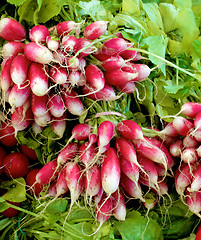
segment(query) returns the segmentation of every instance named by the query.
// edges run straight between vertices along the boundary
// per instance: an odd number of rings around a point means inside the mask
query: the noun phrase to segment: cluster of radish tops
[[[50,161],[40,169],[31,169],[25,153],[13,153],[6,155],[0,164],[2,172],[11,178],[26,177],[27,190],[36,197],[39,197],[44,188],[49,190],[47,196],[55,198],[70,196],[71,202],[71,207],[83,196],[86,204],[90,209],[94,209],[95,218],[102,224],[112,215],[119,220],[125,220],[126,214],[126,200],[130,198],[138,199],[149,209],[155,206],[163,195],[169,196],[168,189],[167,176],[175,177],[175,184],[176,190],[192,212],[198,215],[201,210],[201,168],[199,162],[201,155],[201,126],[200,121],[201,103],[188,103],[183,105],[181,111],[186,117],[176,116],[173,121],[165,126],[163,130],[153,130],[156,137],[145,137],[140,126],[132,120],[120,120],[116,125],[110,121],[104,121],[99,125],[96,133],[92,132],[92,127],[85,123],[79,123],[72,130],[72,135],[54,160]],[[145,80],[149,75],[151,70],[147,65],[136,62],[142,59],[141,54],[135,50],[133,45],[129,42],[119,33],[111,37],[107,35],[107,23],[103,21],[97,21],[82,29],[82,24],[71,21],[62,22],[49,30],[43,25],[38,25],[30,29],[28,37],[24,27],[14,19],[5,18],[0,21],[0,37],[7,41],[4,45],[2,51],[3,60],[1,66],[1,92],[2,104],[6,109],[7,118],[1,123],[0,136],[1,142],[7,146],[16,145],[16,133],[30,127],[37,133],[50,124],[53,130],[61,138],[66,130],[67,113],[76,116],[81,116],[86,110],[80,98],[87,97],[95,100],[108,101],[115,101],[122,94],[132,93],[136,90],[135,83]],[[153,193],[155,197],[153,202],[146,201],[148,191]],[[13,164],[19,160],[21,166],[25,165],[25,170],[20,169],[16,172],[18,164]]]

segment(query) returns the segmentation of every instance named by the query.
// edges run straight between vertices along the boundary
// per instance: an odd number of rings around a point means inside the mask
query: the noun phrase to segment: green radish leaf
[[[0,184],[0,188],[8,190],[2,197],[5,201],[6,200],[13,202],[21,202],[26,200],[26,183],[24,179],[25,178],[16,178],[16,179],[5,181]]]
[[[11,224],[11,220],[8,218],[4,218],[6,219],[2,219],[0,222],[0,232],[2,230]],[[1,205],[0,207],[0,213],[1,211]]]
[[[26,0],[7,0],[8,3],[13,4],[16,6],[19,6],[23,4]]]

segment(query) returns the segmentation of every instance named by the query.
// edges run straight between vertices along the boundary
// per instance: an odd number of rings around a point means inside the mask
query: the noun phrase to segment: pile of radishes
[[[2,51],[3,61],[1,65],[1,79],[2,101],[3,107],[8,101],[10,108],[6,108],[6,117],[10,116],[9,123],[15,130],[15,134],[19,131],[21,131],[32,125],[33,129],[38,132],[50,123],[57,136],[62,137],[66,127],[67,114],[71,114],[75,116],[80,116],[85,112],[85,108],[81,100],[83,96],[94,99],[110,101],[117,99],[119,91],[129,93],[135,91],[134,81],[138,82],[147,78],[150,73],[150,69],[147,65],[133,62],[142,58],[140,54],[132,49],[132,44],[124,39],[121,35],[107,35],[107,22],[103,21],[98,21],[93,23],[82,29],[82,23],[76,23],[73,21],[68,21],[62,22],[50,29],[43,25],[37,25],[30,29],[28,34],[22,24],[11,18],[3,18],[0,22],[0,37],[7,41],[3,46]]]

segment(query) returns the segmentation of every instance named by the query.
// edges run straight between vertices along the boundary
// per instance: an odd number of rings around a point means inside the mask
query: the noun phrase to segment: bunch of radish
[[[67,125],[66,118],[69,113],[76,117],[82,115],[85,110],[81,97],[86,96],[89,98],[108,101],[116,100],[118,97],[117,92],[131,93],[136,90],[134,83],[144,80],[149,76],[150,69],[146,64],[134,63],[142,58],[140,54],[132,49],[132,44],[124,39],[121,35],[101,36],[107,33],[107,22],[103,21],[94,22],[83,29],[82,24],[71,21],[62,22],[50,29],[43,25],[36,25],[27,32],[22,24],[11,18],[3,18],[0,22],[0,37],[6,41],[2,49],[3,60],[1,64],[1,79],[0,83],[2,99],[2,103],[6,108],[5,112],[9,126],[13,127],[16,134],[30,126],[38,132],[50,123],[57,136],[62,137]]]
[[[144,137],[141,127],[137,123],[132,120],[124,120],[119,122],[116,126],[113,122],[105,120],[99,124],[96,133],[88,124],[84,123],[77,124],[72,130],[72,135],[66,144],[60,151],[57,157],[45,165],[39,170],[35,170],[33,174],[35,180],[30,183],[29,191],[37,197],[40,197],[41,189],[48,189],[47,196],[52,197],[53,200],[59,197],[70,197],[71,207],[83,196],[86,205],[91,210],[93,210],[96,220],[100,222],[100,226],[112,216],[121,221],[125,220],[126,214],[126,200],[131,198],[137,200],[148,208],[154,207],[158,200],[165,195],[168,195],[168,186],[166,182],[166,178],[167,174],[176,163],[165,146],[162,142],[153,138],[151,139]],[[146,192],[152,192],[158,198],[151,207],[146,201]],[[36,190],[35,185],[42,187]]]

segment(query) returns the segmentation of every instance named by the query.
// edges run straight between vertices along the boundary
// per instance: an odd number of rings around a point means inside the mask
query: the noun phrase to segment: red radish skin
[[[68,73],[66,68],[64,67],[62,67],[58,65],[55,65],[50,67],[49,75],[50,79],[53,83],[59,84],[63,84],[67,83],[68,77]]]
[[[110,71],[106,71],[104,72],[105,82],[108,84],[112,86],[117,86],[128,83],[128,82],[132,81],[137,77],[138,73],[134,72],[130,72],[121,70],[122,69],[118,69],[116,70]]]
[[[57,181],[55,179],[54,181],[50,183],[50,185],[48,189],[48,196],[55,198],[57,197],[57,192],[56,185]]]
[[[72,159],[77,155],[79,147],[79,144],[75,142],[73,144],[72,142],[70,143],[65,147],[62,150],[59,154],[57,158],[57,161],[58,165],[62,165],[66,163],[68,161]]]
[[[53,51],[54,52],[55,52],[59,49],[60,45],[60,41],[55,39],[51,36],[47,36],[46,40],[46,44],[49,50]]]
[[[186,163],[191,164],[189,163],[194,163],[198,161],[199,157],[197,153],[195,148],[186,148],[182,151],[181,156],[181,160]]]
[[[30,170],[26,177],[26,181],[27,189],[31,195],[39,196],[43,189],[43,185],[41,185],[38,183],[36,183],[36,176],[40,169],[38,168],[36,169],[34,169]]]
[[[108,59],[102,62],[101,65],[106,71],[112,71],[118,69],[119,69],[124,66],[126,65],[126,64],[123,58],[119,56],[115,57],[111,57]]]
[[[66,59],[66,65],[69,71],[70,70],[75,71],[79,69],[79,65],[80,63],[79,58],[78,58],[74,56],[73,57],[71,56],[67,58]]]
[[[15,216],[19,213],[19,210],[15,209],[16,208],[9,207],[9,208],[1,212],[2,215],[7,218],[11,218]],[[7,202],[12,205],[19,207],[21,206],[21,202],[11,202],[6,200],[6,202]]]
[[[45,43],[46,41],[46,39],[49,35],[49,30],[43,25],[37,25],[31,28],[29,33],[29,37],[32,42],[41,43]]]
[[[100,61],[104,61],[110,58],[111,56],[108,55],[104,53],[102,49],[101,49],[97,51],[92,55],[96,58],[96,59]]]
[[[27,77],[28,69],[31,63],[30,60],[27,59],[25,55],[21,54],[16,56],[15,56],[12,61],[10,68],[10,72],[11,76],[13,82],[18,85],[18,87],[26,81]]]
[[[124,39],[120,38],[114,38],[112,39],[107,40],[103,43],[103,47],[102,48],[104,53],[108,55],[113,56],[121,54],[122,52],[126,50],[127,46],[127,42]]]
[[[184,103],[181,108],[181,112],[186,116],[190,118],[195,118],[195,117],[201,110],[201,103],[195,102],[186,102],[188,103]]]
[[[11,58],[10,58],[3,60],[1,67],[1,79],[0,77],[1,83],[1,88],[3,91],[4,92],[9,91],[7,90],[11,87],[12,83],[12,80],[10,72],[10,68],[13,58],[12,56]]]
[[[87,141],[79,147],[79,155],[80,159],[85,166],[86,166],[87,170],[88,168],[93,162],[92,160],[93,160],[97,153],[97,148],[95,144],[91,144]]]
[[[195,148],[199,147],[200,143],[191,135],[186,135],[183,139],[183,144],[184,148]]]
[[[201,218],[200,212],[201,210],[201,192],[190,192],[186,191],[185,194],[186,202],[190,211],[195,214],[200,218]]]
[[[56,181],[56,197],[60,196],[68,192],[69,189],[68,188],[66,180],[66,170],[65,165],[62,170],[60,172]]]
[[[132,180],[132,181],[137,183],[139,179],[139,169],[138,165],[137,165],[134,163],[128,160],[122,156],[120,156],[120,162],[121,170],[126,176]]]
[[[98,194],[101,188],[101,170],[99,166],[95,165],[94,165],[86,171],[84,178],[84,188],[87,195],[92,197]]]
[[[42,96],[48,93],[48,87],[49,83],[48,81],[48,77],[46,73],[45,67],[44,65],[39,63],[35,63],[33,62],[30,66],[29,70],[28,71],[28,78],[30,81],[30,86],[33,93],[38,96]]]
[[[112,213],[115,218],[120,221],[124,221],[126,217],[126,207],[124,195],[122,190],[119,188],[120,189],[116,189],[118,190],[112,194],[112,197],[113,209]]]
[[[170,154],[175,157],[180,157],[183,150],[183,141],[181,140],[177,140],[177,141],[171,144],[169,148]]]
[[[35,116],[41,117],[42,116],[48,112],[47,104],[48,102],[48,95],[38,96],[32,93],[31,98],[31,108],[34,115]]]
[[[46,47],[44,45],[33,42],[26,44],[24,51],[25,56],[30,60],[37,63],[44,64],[49,64],[49,63],[54,60],[52,52]]]
[[[193,122],[192,124],[189,120],[188,120],[182,117],[178,116],[179,117],[174,118],[173,123],[174,128],[175,128],[179,135],[184,136],[186,136],[188,132],[194,128]]]
[[[23,53],[24,52],[25,44],[26,43],[18,42],[8,42],[4,44],[2,48],[2,54],[3,58],[11,57],[15,57],[16,56],[20,53]]]
[[[94,196],[95,207],[96,206],[97,207],[101,200],[104,194],[105,194],[103,189],[101,186],[101,188],[98,193],[98,194]]]
[[[118,86],[115,86],[118,91],[129,94],[135,92],[137,89],[134,82],[127,82],[129,83],[122,84]]]
[[[23,154],[26,155],[29,159],[34,161],[38,160],[38,158],[36,154],[35,150],[25,145],[20,145],[20,148]]]
[[[92,144],[97,142],[98,138],[97,134],[93,133],[91,133],[88,138],[89,139],[89,143]]]
[[[129,49],[131,50],[129,50],[127,49],[121,53],[120,56],[126,60],[134,61],[138,61],[142,59],[142,57],[140,53],[134,50]]]
[[[4,158],[3,162],[4,168],[4,173],[10,178],[15,178],[24,177],[26,176],[30,169],[30,164],[28,158],[22,153],[18,152],[14,152],[9,154]]]
[[[173,127],[173,122],[172,122],[168,124],[163,128],[164,129],[160,131],[160,135],[158,136],[165,135],[169,136],[174,137],[179,135],[174,126]]]
[[[63,35],[67,35],[68,34],[72,31],[79,27],[80,23],[76,23],[73,21],[63,21],[65,22],[61,22],[56,25],[56,31],[59,36]]]
[[[57,168],[57,161],[55,160],[53,160],[49,162],[44,165],[38,172],[36,176],[36,183],[38,183],[44,186],[44,185],[48,184],[54,180],[58,175],[60,170],[60,168]]]
[[[140,182],[136,183],[134,182],[123,173],[121,173],[120,185],[123,189],[124,190],[132,197],[138,199],[139,199],[143,202],[146,200],[143,197],[141,187],[139,183]]]
[[[121,169],[120,168],[120,161],[117,155],[115,148],[110,147],[104,154],[104,156],[102,160],[101,169],[101,178],[102,186],[104,190],[107,194],[111,194],[115,192],[118,188],[119,186]]]
[[[147,79],[150,74],[151,70],[146,64],[135,64],[131,65],[134,70],[135,73],[137,73],[137,76],[132,80],[135,82],[140,82],[146,79]]]
[[[8,155],[7,154],[4,148],[2,147],[0,147],[0,176],[3,172],[3,167],[4,169],[3,162],[4,158]]]
[[[26,31],[22,24],[15,20],[16,19],[6,18],[2,18],[0,21],[0,37],[4,39],[4,40],[11,41],[21,41],[25,40],[26,36]]]
[[[98,49],[94,48],[96,47],[90,45],[91,43],[91,41],[84,38],[79,38],[77,43],[76,50],[76,57],[78,54],[78,58],[83,58],[89,55]]]
[[[104,147],[108,145],[115,134],[115,127],[114,123],[113,123],[110,121],[103,121],[98,127],[98,140],[97,145],[98,143],[99,152],[102,153],[104,149]]]
[[[117,129],[120,135],[125,138],[129,140],[133,140],[144,139],[143,133],[141,128],[135,121],[131,120],[124,120],[120,122],[117,125]]]
[[[81,124],[77,124],[72,130],[72,134],[73,138],[79,141],[83,141],[87,140],[89,136],[91,133],[91,127],[85,123],[79,123]]]
[[[190,134],[190,136],[194,137],[195,140],[200,143],[201,141],[201,129],[196,129],[198,130],[193,130]]]
[[[65,112],[61,117],[52,117],[51,120],[51,126],[53,130],[58,136],[60,138],[62,138],[66,129],[67,123],[66,118],[67,120]]]
[[[194,121],[195,130],[193,131],[200,130],[201,130],[201,112],[200,112],[195,116]]]
[[[69,52],[71,53],[76,51],[76,48],[78,43],[78,39],[74,36],[69,35],[65,35],[62,39],[62,45],[64,49],[64,52]]]
[[[63,50],[59,48],[57,51],[53,52],[53,58],[54,62],[60,64],[64,64],[66,59],[66,54]]]
[[[104,34],[106,32],[107,28],[107,22],[106,22],[102,20],[98,21],[96,21],[87,26],[84,30],[83,35],[86,39],[93,40],[97,39],[98,38]]]
[[[88,83],[96,90],[98,91],[99,90],[103,89],[105,85],[105,80],[103,72],[95,65],[93,64],[89,65],[88,65],[85,71],[85,75]]]
[[[201,187],[201,165],[199,165],[195,170],[193,173],[193,177],[192,181],[190,185],[187,189],[189,192],[195,192],[200,191]]]
[[[11,124],[10,122],[6,121],[1,123],[0,132],[0,139],[1,143],[4,143],[2,144],[8,147],[13,147],[17,144],[17,140],[15,136],[15,130]]]
[[[65,105],[65,106],[69,112],[73,115],[81,116],[84,112],[84,106],[82,102],[79,97],[78,93],[74,90],[73,89],[66,91],[62,93],[62,97],[64,101]]]
[[[14,84],[9,95],[8,100],[9,104],[14,108],[17,108],[23,106],[26,101],[27,101],[31,94],[31,89],[29,84],[27,81],[18,86],[17,84]]]
[[[201,157],[201,144],[196,150],[199,157]]]
[[[49,95],[48,104],[48,108],[52,116],[56,117],[60,117],[64,114],[65,110],[64,102],[61,96],[62,95],[52,93]]]

